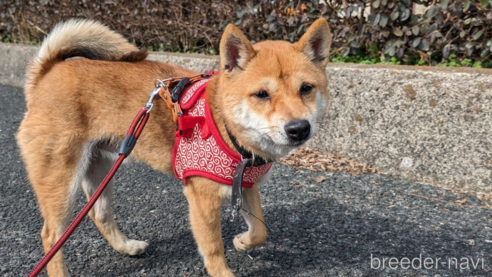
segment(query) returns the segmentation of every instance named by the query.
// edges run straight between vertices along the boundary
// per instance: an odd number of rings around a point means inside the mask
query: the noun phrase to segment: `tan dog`
[[[76,194],[80,185],[87,196],[91,196],[112,165],[126,131],[136,114],[146,102],[156,79],[196,75],[192,71],[167,64],[145,60],[147,54],[127,42],[122,36],[95,22],[71,20],[56,26],[42,45],[40,51],[28,69],[25,90],[27,113],[18,131],[17,140],[44,219],[44,224],[41,234],[46,253],[62,234],[70,219]],[[231,149],[235,149],[227,134],[226,125],[240,145],[258,157],[275,160],[306,142],[316,131],[316,120],[324,112],[328,98],[326,69],[331,41],[329,26],[324,19],[319,19],[308,29],[299,42],[292,44],[281,41],[267,41],[252,45],[239,29],[230,24],[226,29],[220,44],[220,73],[209,82],[206,92],[210,109],[219,132]],[[200,177],[189,177],[183,191],[189,203],[191,227],[208,272],[213,276],[234,276],[226,263],[221,231],[220,205],[231,195],[231,187]],[[171,112],[161,99],[155,99],[150,119],[131,156],[169,175],[173,175],[171,155],[173,149],[175,127]],[[112,216],[112,184],[110,184],[91,211],[90,216],[104,236],[117,251],[131,255],[142,254],[148,246],[146,242],[130,239],[119,230]],[[233,240],[237,250],[246,250],[263,243],[267,236],[265,226],[246,213],[241,213],[250,229]],[[252,187],[243,191],[244,207],[263,221],[258,185],[267,181],[271,175],[271,171]],[[69,274],[60,251],[48,265],[48,276],[65,276]]]

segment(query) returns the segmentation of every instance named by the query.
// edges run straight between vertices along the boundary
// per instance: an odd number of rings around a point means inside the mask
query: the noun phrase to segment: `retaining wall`
[[[371,164],[383,172],[420,182],[478,193],[492,193],[492,70],[483,69],[414,67],[402,66],[375,66],[336,64],[330,64],[326,72],[329,78],[330,101],[326,115],[322,120],[320,131],[308,146]],[[37,52],[38,47],[6,44],[0,44],[0,83],[18,86],[23,86],[25,69],[29,59]],[[217,70],[219,65],[217,57],[168,53],[151,53],[149,59],[165,62],[189,68],[198,72]]]

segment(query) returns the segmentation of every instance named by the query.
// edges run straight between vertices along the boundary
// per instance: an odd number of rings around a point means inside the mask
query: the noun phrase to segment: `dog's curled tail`
[[[25,93],[28,94],[31,90],[46,73],[57,63],[69,58],[76,57],[82,57],[94,60],[123,61],[139,61],[147,58],[147,52],[144,50],[140,51],[137,47],[131,44],[121,35],[111,30],[107,27],[96,21],[71,19],[72,20],[57,24],[43,42],[37,55],[31,62],[27,70],[26,77]]]

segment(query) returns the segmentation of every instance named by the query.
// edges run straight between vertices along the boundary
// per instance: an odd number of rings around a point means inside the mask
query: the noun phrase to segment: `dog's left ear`
[[[231,24],[229,24],[226,28],[222,36],[220,44],[220,61],[221,71],[225,72],[230,73],[237,69],[243,70],[246,64],[250,59],[254,57],[256,53],[251,43],[246,37],[238,28]]]
[[[327,22],[324,18],[320,18],[311,25],[306,32],[301,38],[294,46],[297,50],[302,52],[306,54],[314,64],[323,69],[325,69],[329,61],[329,54],[331,43],[331,34],[329,26]]]

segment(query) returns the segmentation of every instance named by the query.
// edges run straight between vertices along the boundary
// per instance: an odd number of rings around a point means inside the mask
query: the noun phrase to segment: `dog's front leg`
[[[220,208],[225,198],[222,192],[222,185],[201,177],[192,177],[187,180],[187,185],[183,191],[189,203],[190,217],[191,228],[195,239],[198,245],[198,249],[204,260],[205,265],[210,275],[216,277],[229,277],[234,275],[227,264],[224,253],[224,246],[221,231],[221,213]]]
[[[260,200],[258,185],[255,184],[252,188],[247,188],[243,189],[243,208],[251,213],[249,214],[242,210],[241,209],[241,214],[248,226],[248,231],[244,233],[238,235],[234,238],[233,242],[235,247],[238,251],[242,251],[250,249],[263,243],[266,239],[267,233],[265,225],[258,220],[264,221]],[[257,218],[253,217],[254,214]]]

